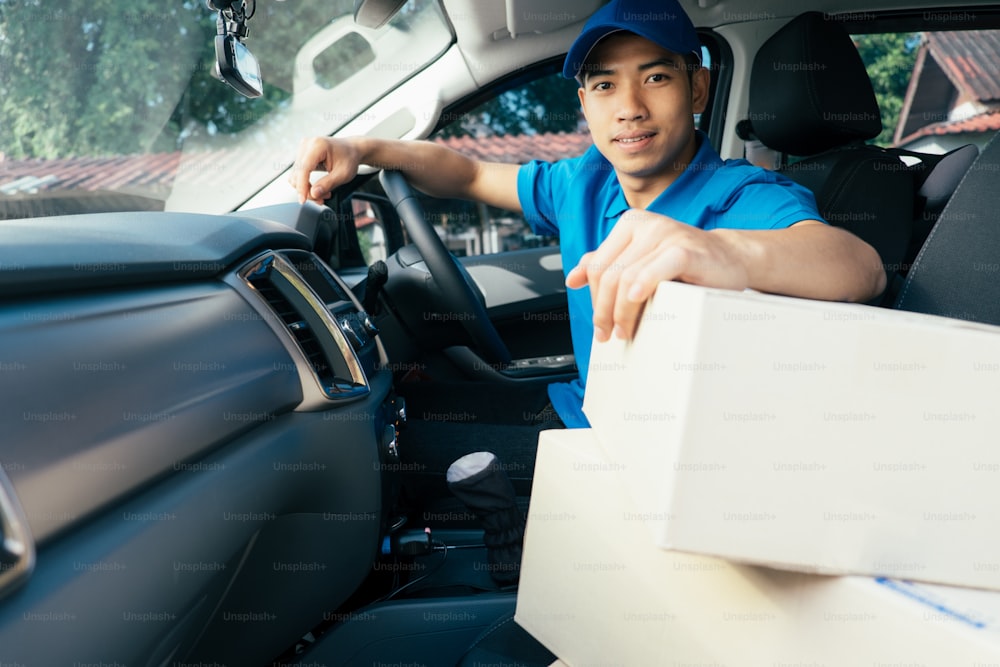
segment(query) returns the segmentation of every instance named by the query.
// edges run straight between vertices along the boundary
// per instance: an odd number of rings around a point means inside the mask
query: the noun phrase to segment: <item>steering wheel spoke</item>
[[[389,199],[395,208],[413,243],[420,252],[429,271],[445,299],[445,306],[462,325],[472,340],[477,350],[486,361],[504,366],[510,363],[511,355],[489,317],[477,291],[471,283],[471,278],[449,251],[425,215],[423,209],[412,188],[401,172],[383,170],[380,174],[380,181]]]

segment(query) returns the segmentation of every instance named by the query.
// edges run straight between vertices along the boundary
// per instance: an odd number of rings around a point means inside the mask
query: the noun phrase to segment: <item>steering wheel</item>
[[[382,170],[380,174],[380,182],[410,237],[423,258],[433,279],[445,297],[444,306],[450,311],[460,316],[459,320],[486,361],[503,365],[510,363],[511,355],[488,316],[478,292],[471,283],[471,279],[445,245],[425,216],[421,205],[417,199],[413,190],[401,172]]]

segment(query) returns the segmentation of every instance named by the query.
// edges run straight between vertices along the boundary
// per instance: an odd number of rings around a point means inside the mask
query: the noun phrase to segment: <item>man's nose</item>
[[[620,103],[618,115],[619,119],[623,121],[632,121],[644,119],[649,113],[640,89],[636,86],[630,85],[620,86]]]

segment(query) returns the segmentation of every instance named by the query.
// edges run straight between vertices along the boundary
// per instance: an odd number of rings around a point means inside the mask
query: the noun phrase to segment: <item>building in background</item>
[[[1000,127],[1000,30],[946,31],[925,33],[919,50],[894,137],[894,144],[899,147],[923,152],[944,153],[966,144],[974,144],[981,149],[987,141]]]

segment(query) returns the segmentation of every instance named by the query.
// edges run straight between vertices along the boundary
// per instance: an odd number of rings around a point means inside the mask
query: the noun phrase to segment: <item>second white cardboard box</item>
[[[739,665],[743,667],[779,667],[785,665],[907,665],[967,667],[1000,663],[1000,593],[861,577],[830,577],[735,564],[716,558],[663,550],[653,545],[641,519],[635,518],[622,479],[590,430],[544,431],[540,439],[526,533],[515,620],[571,667],[654,665],[665,667],[688,665]]]
[[[646,520],[658,546],[810,572],[872,574],[1000,590],[1000,328],[877,308],[663,283],[647,306],[634,341],[595,342],[583,408],[611,462],[619,467],[633,498],[635,515]]]

